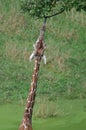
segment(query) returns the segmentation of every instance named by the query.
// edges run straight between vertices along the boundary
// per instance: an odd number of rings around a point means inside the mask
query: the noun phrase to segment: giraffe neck
[[[32,77],[31,86],[30,87],[30,91],[28,96],[26,105],[23,119],[22,124],[23,125],[21,126],[19,130],[28,130],[32,130],[32,117],[33,109],[35,101],[36,92],[37,86],[38,74],[40,65],[41,57],[40,58],[39,56],[35,58],[35,62],[34,71]],[[21,129],[21,127],[23,127],[23,129]]]
[[[35,100],[36,92],[37,86],[38,74],[40,65],[41,57],[37,57],[35,60],[34,72],[33,72],[31,84],[30,90],[27,100],[27,102],[25,110],[25,115],[24,116],[28,118],[29,118],[29,119],[31,123],[33,109],[34,104]]]

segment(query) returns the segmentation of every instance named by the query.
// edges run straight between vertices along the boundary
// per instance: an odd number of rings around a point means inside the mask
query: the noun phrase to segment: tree
[[[65,10],[68,11],[69,11],[73,8],[74,8],[78,11],[84,10],[85,12],[86,10],[86,0],[21,0],[21,8],[22,8],[24,12],[28,12],[30,14],[28,15],[34,16],[38,18],[51,17],[54,15],[57,15],[65,11]]]

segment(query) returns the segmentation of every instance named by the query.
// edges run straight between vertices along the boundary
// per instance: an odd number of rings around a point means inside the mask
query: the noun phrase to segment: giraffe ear
[[[34,53],[34,51],[30,56],[29,60],[31,61],[34,57],[35,56]]]
[[[46,64],[46,55],[43,55],[44,64]]]

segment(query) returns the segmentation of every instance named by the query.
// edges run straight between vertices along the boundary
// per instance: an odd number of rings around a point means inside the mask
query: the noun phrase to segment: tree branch
[[[58,15],[64,12],[65,8],[61,8],[60,11],[57,12],[51,15],[45,16],[44,17],[45,18],[50,18],[54,16]],[[43,17],[42,17],[42,18],[43,18]]]

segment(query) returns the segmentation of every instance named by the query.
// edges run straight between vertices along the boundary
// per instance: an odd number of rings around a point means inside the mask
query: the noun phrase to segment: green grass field
[[[34,113],[33,116],[33,130],[53,130],[51,129],[58,130],[85,130],[86,128],[86,100],[61,100],[61,99],[57,101],[58,106],[57,109],[58,116],[49,118],[38,118],[34,116]],[[18,130],[19,125],[21,121],[24,110],[24,105],[12,104],[5,104],[7,105],[3,104],[5,105],[0,105],[0,130]],[[48,106],[49,104],[51,102],[48,102]],[[36,109],[35,111],[39,110],[35,108]],[[37,106],[37,104],[34,105]],[[52,105],[54,105],[53,103]],[[40,108],[40,105],[39,106]]]

